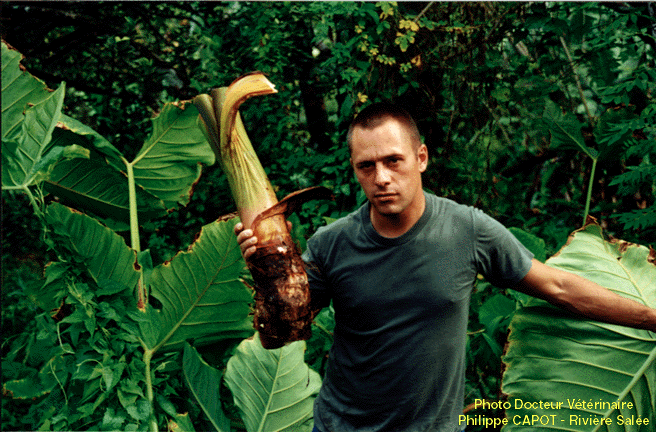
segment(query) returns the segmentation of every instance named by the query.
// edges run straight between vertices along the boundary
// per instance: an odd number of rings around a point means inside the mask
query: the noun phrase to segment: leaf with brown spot
[[[203,228],[198,238],[187,251],[179,253],[168,262],[154,268],[150,279],[151,285],[151,294],[162,304],[159,311],[161,326],[157,342],[148,348],[154,351],[161,349],[180,349],[186,340],[194,339],[196,345],[229,337],[247,337],[253,333],[250,312],[252,297],[250,290],[241,283],[240,274],[244,268],[244,262],[241,256],[234,233],[235,219],[227,221],[210,223]]]

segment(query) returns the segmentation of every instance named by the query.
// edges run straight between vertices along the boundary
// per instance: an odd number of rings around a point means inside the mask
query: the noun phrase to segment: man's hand
[[[244,229],[244,225],[240,222],[235,225],[234,229],[237,236],[237,240],[240,247],[241,253],[245,260],[248,260],[253,254],[256,250],[257,238],[251,229]]]
[[[244,259],[247,260],[256,252],[258,239],[254,234],[252,229],[244,229],[244,225],[240,222],[235,225],[234,229],[237,236],[237,240],[240,247],[241,252]],[[292,228],[291,222],[287,221],[287,227],[290,232]]]

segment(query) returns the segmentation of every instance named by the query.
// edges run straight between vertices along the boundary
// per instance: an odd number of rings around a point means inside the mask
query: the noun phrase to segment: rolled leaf
[[[227,88],[212,89],[211,96],[201,95],[195,98],[194,102],[200,112],[212,149],[219,160],[228,180],[241,220],[246,228],[251,228],[252,221],[261,212],[275,205],[278,201],[272,187],[249,139],[238,111],[239,105],[252,96],[277,93],[274,87],[262,74],[256,73],[239,78]]]
[[[290,203],[312,194],[300,193],[290,198],[287,203],[279,202],[247,135],[238,112],[239,105],[251,96],[275,93],[274,86],[260,73],[253,73],[237,79],[228,88],[213,89],[211,95],[200,95],[193,99],[204,124],[204,130],[214,152],[220,160],[229,183],[239,216],[245,228],[251,228],[258,240],[257,251],[248,259],[248,265],[256,285],[256,308],[254,322],[255,328],[260,332],[261,340],[265,347],[275,349],[290,341],[308,339],[311,334],[312,312],[310,308],[309,285],[299,251],[288,230],[285,218]]]

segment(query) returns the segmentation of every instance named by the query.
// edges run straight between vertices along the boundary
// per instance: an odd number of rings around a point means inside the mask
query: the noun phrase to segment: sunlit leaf
[[[195,432],[195,429],[189,417],[189,413],[182,414],[177,414],[173,419],[169,419],[167,427],[170,432]]]
[[[504,358],[506,369],[503,379],[503,392],[508,395],[512,408],[505,411],[510,423],[503,431],[536,430],[534,425],[512,424],[515,416],[555,416],[552,424],[540,425],[540,430],[592,431],[596,426],[574,420],[579,418],[594,419],[609,419],[612,425],[599,427],[599,431],[652,431],[653,425],[619,424],[631,416],[654,420],[656,412],[656,335],[651,332],[585,320],[535,298],[516,313],[511,321],[508,350]],[[590,224],[572,235],[569,242],[558,254],[547,261],[548,265],[580,275],[610,289],[618,294],[656,308],[656,267],[654,263],[654,252],[646,247],[621,241],[606,242],[598,225]],[[546,402],[563,403],[558,410],[522,406],[520,400],[526,402]],[[579,401],[593,402],[593,406],[574,406]],[[625,403],[616,409],[615,402]]]

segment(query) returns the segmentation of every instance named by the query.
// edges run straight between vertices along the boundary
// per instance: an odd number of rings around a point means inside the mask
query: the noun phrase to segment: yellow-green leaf
[[[572,431],[652,431],[656,416],[656,334],[648,331],[590,321],[576,316],[536,299],[517,311],[511,322],[508,349],[504,359],[506,365],[502,390],[507,395],[511,408],[505,410],[509,423],[503,432],[545,430]],[[600,284],[621,295],[656,308],[656,266],[654,262],[654,252],[646,247],[621,241],[605,241],[598,225],[590,224],[572,235],[569,242],[558,254],[547,261],[548,265],[574,273]],[[543,419],[545,424],[533,422],[529,419]],[[637,419],[642,419],[643,424],[637,424]],[[601,422],[611,423],[597,426]],[[652,423],[644,424],[645,419]]]

